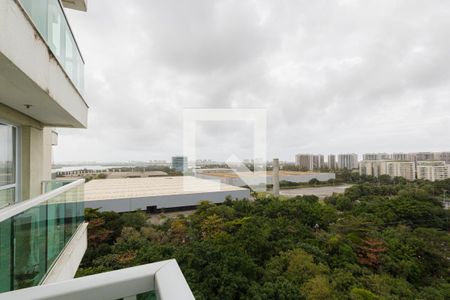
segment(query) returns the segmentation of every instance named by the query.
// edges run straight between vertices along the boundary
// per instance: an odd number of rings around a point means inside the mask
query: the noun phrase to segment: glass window
[[[0,208],[10,204],[14,203],[15,199],[16,179],[16,128],[13,126],[1,123],[0,124]]]

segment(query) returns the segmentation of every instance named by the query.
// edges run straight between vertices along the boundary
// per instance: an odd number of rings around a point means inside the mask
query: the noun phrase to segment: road
[[[297,196],[310,195],[314,195],[322,199],[328,196],[330,196],[334,193],[343,193],[347,188],[351,186],[352,185],[346,185],[332,186],[328,186],[312,188],[311,187],[307,188],[284,189],[280,190],[280,195],[292,197]]]

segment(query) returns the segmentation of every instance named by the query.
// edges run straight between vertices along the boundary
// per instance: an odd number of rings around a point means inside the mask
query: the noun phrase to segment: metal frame
[[[20,194],[21,186],[21,178],[20,174],[22,173],[20,167],[21,169],[21,162],[20,164],[21,158],[21,133],[20,126],[2,119],[0,119],[0,123],[14,128],[14,135],[13,139],[14,149],[14,171],[15,183],[2,186],[0,186],[0,191],[12,188],[16,188],[15,189],[14,203],[20,202],[21,198],[21,192]]]
[[[165,300],[193,300],[195,299],[176,261],[172,259],[144,265],[78,278],[72,280],[33,287],[0,294],[0,300],[44,299],[51,300],[55,300],[59,299],[70,300],[88,299],[93,300],[110,300],[123,298],[129,300],[135,300],[139,294],[151,291],[155,291],[158,299]]]

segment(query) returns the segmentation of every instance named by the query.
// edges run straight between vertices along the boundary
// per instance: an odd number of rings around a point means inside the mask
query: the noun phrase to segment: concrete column
[[[22,200],[26,200],[40,195],[42,190],[43,158],[43,153],[44,149],[43,144],[43,133],[42,129],[38,129],[30,126],[21,126],[21,158],[20,162],[21,170],[21,176]]]
[[[279,195],[279,188],[280,190],[279,183],[279,160],[278,158],[274,158],[273,161],[273,195],[278,197]]]

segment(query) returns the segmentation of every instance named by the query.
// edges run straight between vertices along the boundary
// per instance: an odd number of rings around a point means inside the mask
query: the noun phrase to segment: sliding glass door
[[[17,166],[16,163],[17,159],[16,154],[17,128],[13,126],[6,124],[0,122],[0,208],[12,204],[16,201],[17,187],[17,180],[16,171]]]

